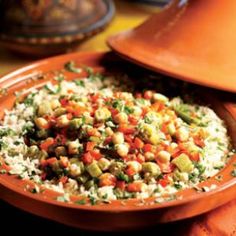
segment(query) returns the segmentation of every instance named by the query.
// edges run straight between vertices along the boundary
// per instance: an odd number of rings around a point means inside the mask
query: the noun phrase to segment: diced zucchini
[[[69,170],[69,174],[74,177],[76,177],[84,173],[85,169],[83,162],[79,161],[78,158],[72,158],[69,160],[71,165],[70,164]]]
[[[104,171],[108,169],[110,165],[110,161],[109,160],[105,158],[101,158],[98,162],[98,165],[101,170]]]
[[[75,129],[79,129],[83,123],[82,118],[74,118],[76,119],[72,119],[69,124],[70,128]]]
[[[145,173],[149,173],[153,176],[155,177],[160,175],[161,173],[159,166],[155,163],[151,162],[146,162],[142,164],[142,171]]]
[[[174,123],[169,123],[167,127],[168,133],[172,136],[176,133],[176,129]]]
[[[172,163],[176,165],[178,169],[182,172],[186,172],[189,173],[193,170],[194,166],[192,162],[187,155],[183,153],[184,154],[181,154],[172,160]]]
[[[37,137],[41,139],[45,139],[49,137],[49,130],[43,129],[41,129],[36,132]]]
[[[91,164],[86,167],[88,168],[86,168],[89,174],[93,177],[99,177],[102,173],[102,172],[97,163],[95,162],[91,163]]]
[[[184,112],[181,108],[181,106],[177,107],[174,108],[174,109],[179,117],[183,119],[186,123],[190,124],[193,123],[197,125],[201,125],[201,123],[200,119],[199,119],[195,117],[191,117],[189,113],[185,111]]]
[[[56,157],[65,156],[67,155],[67,152],[64,146],[59,146],[55,148],[55,151]]]
[[[95,117],[97,121],[104,121],[110,117],[111,117],[111,113],[107,108],[103,107],[104,108],[100,108],[95,111]]]
[[[43,116],[49,114],[53,113],[52,112],[51,106],[50,102],[46,101],[43,102],[43,103],[38,106],[38,110],[37,112],[38,116]]]
[[[27,156],[31,158],[37,158],[39,153],[39,150],[38,146],[34,145],[33,145],[29,147],[27,151]]]
[[[61,108],[57,108],[54,112],[54,115],[57,117],[62,115],[66,113],[67,112],[65,108],[59,107]]]
[[[78,176],[76,179],[78,182],[84,184],[87,180],[88,182],[89,176],[87,175],[80,175],[82,176]]]
[[[158,93],[154,93],[153,96],[153,100],[155,101],[159,101],[164,102],[164,103],[169,101],[169,99],[165,96],[162,94]]]

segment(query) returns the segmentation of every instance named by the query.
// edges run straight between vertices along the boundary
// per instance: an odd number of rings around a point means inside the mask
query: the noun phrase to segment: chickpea
[[[142,112],[143,112],[141,108],[137,106],[134,106],[133,109],[133,115],[138,117],[141,116]]]
[[[130,161],[128,162],[127,163],[127,167],[128,169],[132,169],[135,173],[139,173],[142,169],[142,166],[139,162],[135,161]]]
[[[117,132],[112,135],[112,140],[114,144],[120,144],[124,143],[124,137],[123,133],[119,132]]]
[[[44,129],[48,128],[49,124],[47,120],[41,117],[37,118],[36,117],[35,122],[36,126],[40,129]]]
[[[171,155],[169,152],[163,150],[163,151],[158,152],[157,156],[158,160],[159,160],[164,163],[166,163],[170,161]]]
[[[150,161],[154,160],[155,158],[155,157],[154,153],[150,152],[147,152],[143,155],[145,156],[145,160]]]
[[[67,117],[66,113],[65,115],[61,115],[61,116],[57,118],[57,123],[58,127],[64,127],[68,126],[70,121],[69,120]]]
[[[71,154],[78,154],[79,153],[79,149],[77,148],[79,148],[79,144],[78,141],[72,141],[68,143],[68,153]]]
[[[176,135],[177,139],[183,142],[188,140],[189,137],[189,133],[187,129],[183,127],[181,127],[177,130]]]
[[[105,130],[106,134],[109,136],[113,135],[114,132],[113,131],[110,127],[107,127]]]
[[[54,110],[62,105],[60,103],[58,100],[58,99],[53,99],[50,104],[52,109]]]
[[[129,145],[126,143],[122,143],[124,144],[116,144],[115,147],[118,154],[119,155],[122,157],[126,156],[128,154],[129,150]]]
[[[119,124],[122,123],[127,123],[128,121],[128,117],[126,113],[122,112],[118,113],[116,116],[115,114],[114,121]]]

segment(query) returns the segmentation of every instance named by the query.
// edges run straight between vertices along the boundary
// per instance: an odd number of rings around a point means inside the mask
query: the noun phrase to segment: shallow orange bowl
[[[50,190],[46,190],[38,194],[33,194],[31,190],[34,184],[29,181],[21,180],[16,177],[5,174],[0,174],[0,198],[19,208],[40,216],[65,224],[83,229],[107,231],[134,229],[150,226],[160,223],[169,222],[191,217],[206,212],[223,204],[233,199],[236,195],[236,190],[235,186],[236,180],[231,174],[235,167],[236,159],[235,154],[228,163],[226,167],[217,174],[222,176],[222,181],[219,182],[215,176],[200,184],[198,187],[215,185],[217,186],[214,190],[207,192],[199,192],[193,189],[188,189],[180,191],[176,194],[176,199],[169,198],[168,201],[161,203],[155,203],[151,197],[143,201],[137,199],[121,200],[114,200],[109,204],[102,203],[97,205],[79,205],[74,202],[79,198],[72,195],[70,203],[59,202],[55,199],[61,194]],[[77,53],[64,55],[40,61],[13,72],[3,77],[0,82],[1,93],[0,98],[1,109],[0,112],[0,118],[3,118],[3,110],[12,108],[15,100],[15,92],[24,89],[28,91],[33,88],[41,86],[51,79],[56,71],[62,71],[65,63],[72,60],[80,64],[88,65],[99,71],[107,71],[116,70],[125,72],[127,68],[133,70],[137,73],[143,69],[128,64],[111,53],[96,53]],[[211,101],[207,101],[220,117],[224,119],[233,142],[234,148],[236,143],[236,109],[234,104],[229,103],[212,98]],[[72,73],[67,72],[68,79],[73,79]],[[0,169],[8,168],[3,164]],[[37,77],[41,79],[33,79]]]

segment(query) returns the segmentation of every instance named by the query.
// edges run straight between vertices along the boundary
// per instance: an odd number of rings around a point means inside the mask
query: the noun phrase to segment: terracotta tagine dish
[[[80,0],[61,1],[41,0],[37,1],[29,0],[22,0],[18,1],[0,1],[0,44],[12,50],[29,54],[33,54],[39,56],[65,52],[77,45],[80,41],[97,33],[103,29],[111,20],[114,14],[114,5],[112,1],[108,0],[90,0],[86,1]]]
[[[118,34],[109,38],[108,43],[111,48],[125,58],[153,70],[187,81],[227,91],[236,92],[236,54],[234,53],[236,50],[236,33],[236,23],[234,17],[236,10],[236,1],[232,0],[227,1],[215,0],[193,0],[185,1],[174,0],[162,11],[154,15],[138,27]]]

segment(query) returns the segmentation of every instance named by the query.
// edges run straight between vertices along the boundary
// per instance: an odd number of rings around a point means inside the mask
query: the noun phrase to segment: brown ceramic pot
[[[21,0],[17,1],[9,0],[0,1],[0,40],[1,44],[11,49],[21,52],[38,55],[46,55],[65,52],[67,50],[78,44],[82,40],[99,32],[110,22],[114,12],[114,5],[112,0],[58,0],[54,1],[50,0]]]

